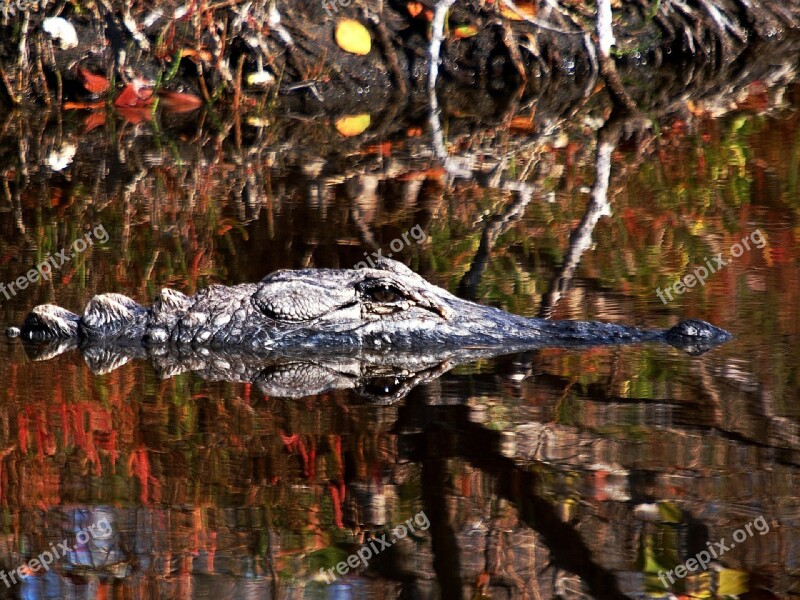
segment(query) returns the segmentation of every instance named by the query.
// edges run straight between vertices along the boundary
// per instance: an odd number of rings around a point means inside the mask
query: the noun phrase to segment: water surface
[[[17,342],[2,345],[0,422],[0,566],[8,573],[64,539],[71,550],[46,572],[26,573],[21,584],[0,587],[0,596],[28,598],[432,598],[719,597],[763,593],[785,598],[800,591],[797,485],[800,481],[800,410],[798,402],[798,156],[800,129],[794,87],[781,106],[748,105],[718,118],[706,115],[663,122],[659,135],[614,143],[604,216],[592,217],[598,136],[585,129],[555,134],[507,166],[508,179],[531,183],[525,189],[449,177],[423,154],[425,123],[398,138],[335,159],[281,153],[284,130],[246,127],[235,144],[212,128],[122,123],[89,131],[82,123],[34,124],[24,114],[7,118],[0,231],[0,282],[12,282],[52,254],[95,230],[95,243],[66,262],[51,277],[0,301],[3,321],[17,325],[34,305],[50,301],[79,312],[93,294],[115,291],[146,303],[164,286],[191,293],[208,284],[255,281],[277,268],[352,267],[380,249],[450,291],[518,313],[666,328],[692,316],[731,330],[736,339],[702,356],[689,356],[668,346],[646,345],[581,350],[552,348],[463,365],[425,381],[394,402],[376,402],[384,381],[369,390],[334,390],[301,398],[266,396],[250,383],[211,381],[187,372],[165,379],[146,361],[133,361],[105,374],[92,374],[78,351],[34,362]],[[332,581],[330,568],[410,519],[417,527],[369,562]],[[657,294],[720,253],[729,264],[665,304]],[[729,548],[701,571],[670,581],[665,573],[723,540]],[[78,149],[66,168],[57,172],[47,163],[53,152],[70,144]],[[733,259],[734,245],[746,238],[752,247]],[[293,121],[286,129],[299,136],[306,126]],[[88,529],[104,520],[109,530]]]

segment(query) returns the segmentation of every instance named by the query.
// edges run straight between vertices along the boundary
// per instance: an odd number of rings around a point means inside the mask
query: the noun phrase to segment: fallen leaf
[[[359,55],[365,55],[369,53],[371,49],[371,37],[369,32],[366,27],[356,20],[350,19],[343,19],[336,25],[335,37],[337,45],[347,52]]]
[[[411,17],[417,17],[423,10],[423,5],[419,2],[412,1],[407,3],[407,9]]]
[[[200,108],[203,104],[203,100],[194,94],[183,92],[179,92],[167,90],[160,90],[158,95],[160,99],[161,104],[167,112],[178,113],[189,112]]]
[[[213,56],[210,51],[203,49],[197,50],[188,48],[180,49],[180,57],[183,58],[184,57],[197,58],[203,61],[208,62],[213,61]]]
[[[463,39],[472,37],[477,35],[478,31],[477,27],[472,25],[461,25],[454,28],[454,39]]]
[[[704,116],[707,112],[702,103],[702,101],[699,101],[696,103],[690,100],[686,102],[686,106],[690,113],[697,117]]]
[[[271,84],[275,81],[275,77],[268,71],[264,70],[258,70],[248,74],[246,78],[248,85],[257,86],[266,86]]]
[[[96,74],[82,68],[78,68],[78,72],[83,81],[84,88],[89,92],[93,94],[101,94],[108,90],[109,86],[109,83],[105,76]]]
[[[510,124],[510,128],[518,130],[532,132],[536,129],[533,118],[532,116],[523,116],[519,115],[512,118]]]
[[[335,123],[336,130],[342,135],[346,137],[350,137],[358,135],[364,132],[369,126],[371,122],[371,118],[369,114],[365,113],[364,114],[343,116],[337,119]]]
[[[515,5],[516,11],[504,3],[500,6],[500,12],[506,19],[518,21],[527,18],[535,18],[537,13],[534,4],[530,3],[524,3],[520,2]]]
[[[88,102],[74,102],[70,101],[64,102],[63,107],[64,110],[93,110],[101,108],[104,106],[104,102],[101,100],[96,101]]]
[[[131,107],[136,108],[149,106],[154,102],[152,88],[142,80],[136,79],[126,85],[117,97],[113,104],[117,107]]]
[[[271,125],[271,121],[266,118],[255,116],[251,116],[246,118],[246,123],[253,127],[262,128],[267,127]]]

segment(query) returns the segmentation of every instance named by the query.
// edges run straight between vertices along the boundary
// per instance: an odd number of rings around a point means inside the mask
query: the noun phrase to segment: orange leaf
[[[500,6],[500,11],[502,15],[510,20],[522,20],[525,18],[535,18],[537,13],[536,8],[533,3],[528,3],[520,2],[515,5],[517,10],[515,10],[505,5]]]
[[[420,16],[427,21],[432,21],[433,17],[433,11],[424,7],[420,2],[411,1],[407,3],[407,9],[411,17],[416,18]]]
[[[104,103],[101,99],[100,101],[86,102],[74,102],[68,101],[63,104],[63,109],[66,110],[85,110],[83,109],[93,110],[104,107]]]
[[[180,49],[180,57],[198,58],[199,59],[206,62],[211,62],[213,59],[213,55],[207,50],[201,49],[197,50],[188,48]]]
[[[534,121],[532,116],[518,116],[513,117],[510,123],[510,128],[513,129],[525,131],[534,131],[535,129]]]
[[[78,72],[83,80],[83,84],[86,90],[93,94],[101,94],[108,90],[109,86],[109,82],[104,76],[96,74],[82,68],[77,68]]]
[[[413,17],[417,17],[423,10],[423,5],[419,2],[412,1],[407,3],[407,7],[409,14]]]
[[[113,104],[118,107],[128,107],[137,108],[151,105],[153,101],[153,90],[140,81],[134,80],[123,88]]]
[[[203,105],[202,99],[193,94],[182,92],[178,92],[166,90],[161,90],[159,93],[160,101],[166,111],[170,112],[179,113],[188,112],[195,110]]]

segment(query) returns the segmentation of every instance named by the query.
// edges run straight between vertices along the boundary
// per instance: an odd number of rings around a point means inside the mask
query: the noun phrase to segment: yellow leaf
[[[500,9],[502,15],[506,18],[510,20],[518,21],[524,19],[519,13],[512,10],[504,6]]]
[[[515,5],[514,9],[502,2],[500,8],[500,12],[506,19],[518,21],[527,18],[536,18],[536,7],[531,3],[520,2]]]
[[[369,114],[365,113],[364,114],[343,116],[337,119],[335,123],[335,128],[342,136],[349,137],[355,136],[364,132],[369,126],[371,122],[371,118]]]
[[[336,26],[335,36],[337,45],[345,51],[358,55],[365,55],[369,53],[371,49],[371,37],[369,32],[366,27],[357,21],[352,19],[342,19]]]
[[[748,591],[749,578],[747,573],[742,571],[731,569],[721,569],[719,573],[719,579],[717,592],[719,596],[736,595],[740,595]]]

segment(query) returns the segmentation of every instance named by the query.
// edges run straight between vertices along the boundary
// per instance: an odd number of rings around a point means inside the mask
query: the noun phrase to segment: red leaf
[[[125,86],[115,100],[114,105],[118,107],[124,107],[139,108],[148,106],[152,104],[154,100],[152,96],[154,91],[141,80],[135,80]]]
[[[203,105],[203,100],[194,94],[164,90],[159,91],[160,101],[166,111],[177,113],[189,112],[195,110]]]
[[[86,90],[93,94],[101,94],[108,90],[109,86],[109,82],[104,76],[96,74],[82,68],[77,68],[78,72],[83,80],[83,84]]]

